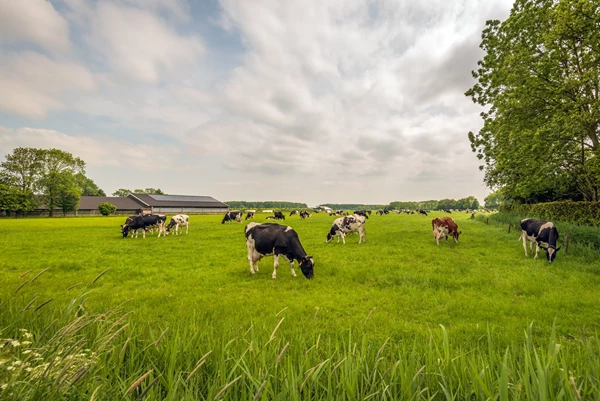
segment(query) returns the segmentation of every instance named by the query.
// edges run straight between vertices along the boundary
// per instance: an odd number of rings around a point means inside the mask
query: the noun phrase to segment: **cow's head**
[[[301,259],[299,266],[302,272],[307,279],[312,279],[314,276],[314,260],[310,255],[309,257],[308,255]]]
[[[127,224],[123,224],[125,225],[121,225],[121,232],[123,236],[123,238],[126,238],[129,232],[130,228]]]
[[[326,243],[329,243],[335,236],[339,228],[337,225],[333,225],[331,229],[326,238]]]
[[[555,260],[556,256],[556,254],[561,248],[562,247],[556,248],[555,248],[551,246],[547,247],[549,248],[545,248],[546,252],[547,259],[549,263],[551,263]]]
[[[453,236],[456,241],[458,241],[459,235],[463,232],[461,231],[457,232],[455,232],[454,231]]]

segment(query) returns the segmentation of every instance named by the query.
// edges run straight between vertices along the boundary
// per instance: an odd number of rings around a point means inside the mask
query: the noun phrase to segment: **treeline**
[[[452,199],[431,200],[423,201],[398,201],[392,202],[385,208],[390,209],[408,209],[412,210],[419,209],[432,210],[455,209],[478,209],[480,206],[479,202],[473,195],[468,197],[456,200]]]
[[[320,206],[325,206],[335,210],[373,210],[382,209],[386,207],[386,205],[352,204],[337,204],[325,203]]]
[[[292,202],[278,201],[227,201],[226,204],[232,209],[276,209],[274,208],[283,209],[296,209],[309,208],[305,203]]]
[[[18,147],[14,149],[0,165],[0,211],[7,212],[14,212],[22,214],[43,207],[48,209],[51,217],[54,209],[59,209],[66,213],[77,209],[81,195],[96,196],[106,196],[103,190],[98,187],[93,181],[85,175],[85,162],[69,153],[58,149],[43,149]]]

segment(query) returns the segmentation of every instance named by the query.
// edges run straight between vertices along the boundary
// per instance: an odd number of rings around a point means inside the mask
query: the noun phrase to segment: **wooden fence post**
[[[508,233],[510,233],[511,229],[511,225],[509,222],[508,227]]]
[[[489,216],[486,220],[486,224],[489,225]]]
[[[569,239],[569,234],[566,234],[565,239],[565,255],[566,255],[568,251]]]

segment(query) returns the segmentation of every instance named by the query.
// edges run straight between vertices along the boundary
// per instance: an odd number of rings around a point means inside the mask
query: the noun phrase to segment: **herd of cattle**
[[[297,261],[304,276],[310,279],[314,276],[314,259],[306,253],[300,242],[298,235],[290,226],[285,226],[274,223],[262,223],[251,222],[245,228],[245,235],[251,274],[258,272],[258,261],[265,256],[274,255],[274,270],[271,277],[275,279],[280,255],[290,264],[292,276],[296,276],[293,260]],[[545,250],[548,262],[553,262],[560,248],[557,244],[559,236],[556,228],[552,222],[528,218],[520,221],[521,231],[521,239],[527,257],[527,241],[532,253],[534,242],[536,246],[535,259],[537,259],[540,248]],[[185,227],[187,235],[189,228],[189,216],[181,214],[173,216],[167,226],[166,216],[158,214],[129,216],[121,228],[123,238],[137,236],[141,230],[145,239],[145,231],[158,230],[158,238],[162,234],[167,235],[173,231],[177,236]],[[352,214],[342,212],[343,216],[335,219],[326,237],[326,243],[337,237],[338,244],[341,239],[344,244],[346,235],[357,232],[360,244],[366,242],[366,221],[372,212],[368,210],[357,210]],[[458,244],[459,235],[458,226],[451,216],[432,219],[433,236],[438,246],[440,239],[445,238],[447,243],[449,235]],[[225,214],[221,223],[236,221],[242,223],[243,212],[231,211]],[[284,214],[278,210],[266,219],[285,220]],[[299,214],[302,219],[311,217],[311,213],[303,211],[291,211],[290,216]],[[246,220],[254,218],[255,211],[247,211]],[[417,209],[417,213],[427,215],[426,211]]]

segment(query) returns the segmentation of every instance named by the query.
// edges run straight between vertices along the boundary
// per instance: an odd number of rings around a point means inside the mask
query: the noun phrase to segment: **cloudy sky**
[[[2,157],[18,146],[57,147],[86,160],[88,176],[109,194],[118,188],[158,187],[171,194],[211,195],[221,200],[283,200],[316,203],[386,203],[396,200],[418,200],[475,196],[482,200],[487,194],[475,155],[470,151],[467,131],[480,129],[480,109],[462,94],[474,83],[470,73],[482,55],[478,46],[485,19],[505,19],[512,3],[508,0],[368,0],[364,1],[280,0],[0,0],[0,153]]]

